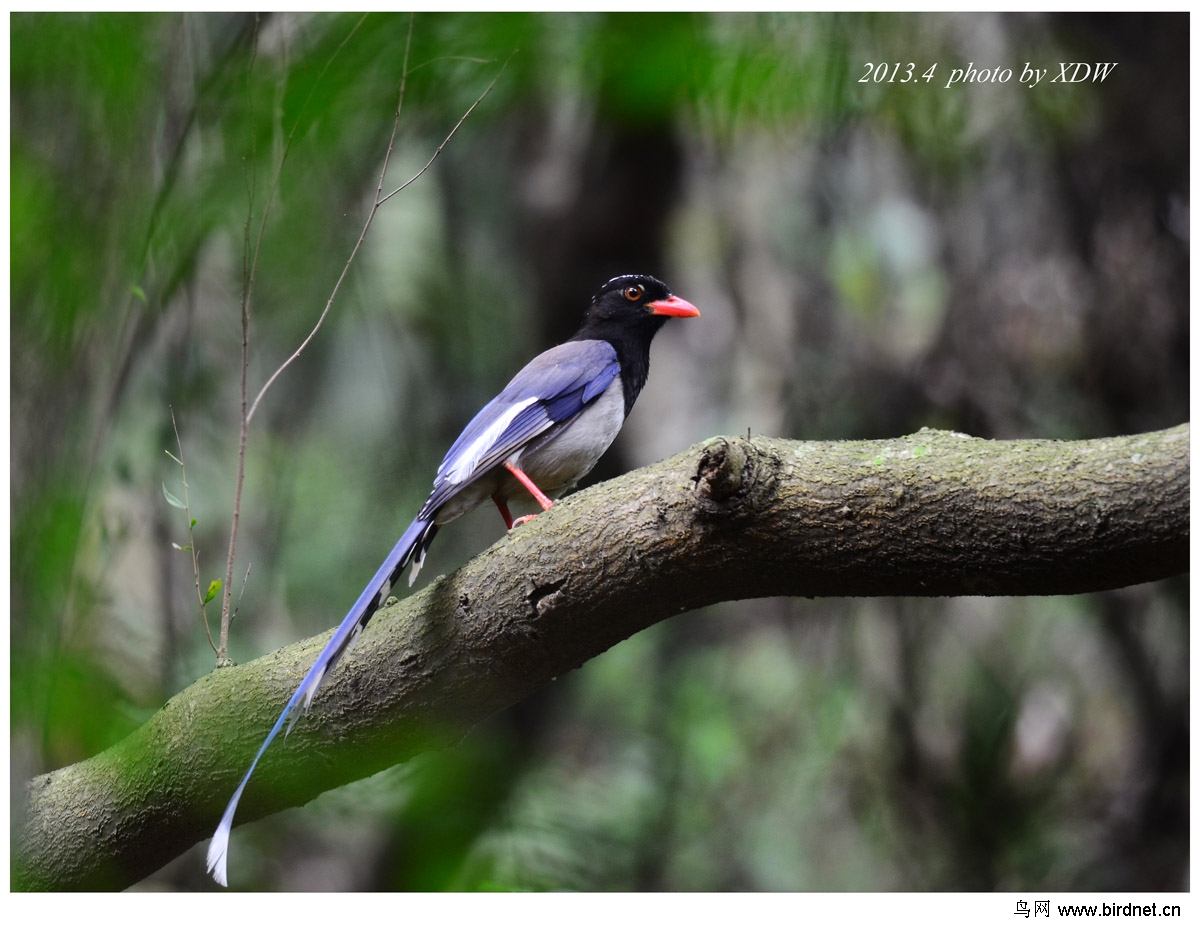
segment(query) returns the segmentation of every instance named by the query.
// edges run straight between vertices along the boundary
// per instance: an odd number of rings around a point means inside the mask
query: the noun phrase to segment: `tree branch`
[[[379,613],[292,735],[269,750],[242,800],[239,824],[306,801],[329,789],[460,739],[471,727],[645,627],[685,610],[727,600],[767,596],[966,595],[1036,595],[1105,590],[1188,571],[1190,428],[1185,425],[1148,435],[1080,441],[987,441],[930,429],[893,440],[815,443],[757,438],[713,438],[655,465],[581,492],[505,537],[469,564]],[[240,667],[215,671],[172,699],[142,727],[107,752],[30,781],[14,845],[13,886],[30,889],[114,888],[141,878],[209,835],[246,763],[329,634],[322,634]]]

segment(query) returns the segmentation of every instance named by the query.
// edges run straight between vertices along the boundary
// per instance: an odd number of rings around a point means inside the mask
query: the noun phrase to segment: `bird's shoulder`
[[[620,369],[616,351],[612,344],[603,339],[584,339],[560,344],[539,354],[517,373],[497,398],[500,402],[513,402],[533,398],[548,402],[567,395],[581,394],[580,401],[585,404],[602,392],[618,374]]]

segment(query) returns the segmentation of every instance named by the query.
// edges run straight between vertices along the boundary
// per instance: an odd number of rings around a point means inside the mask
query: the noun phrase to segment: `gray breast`
[[[624,421],[624,396],[620,377],[614,379],[605,391],[574,418],[554,428],[525,446],[515,458],[515,463],[548,495],[567,490],[590,471],[618,434]]]

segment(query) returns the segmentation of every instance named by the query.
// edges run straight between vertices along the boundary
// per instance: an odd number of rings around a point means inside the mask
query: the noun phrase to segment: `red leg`
[[[513,519],[505,501],[501,499],[494,493],[491,498],[499,511],[506,525],[507,529],[512,529],[513,525]]]
[[[547,497],[525,473],[510,461],[505,461],[505,466],[529,492],[542,507],[545,511],[553,506],[553,501]],[[522,524],[533,518],[537,515],[528,515],[514,520],[510,527]]]

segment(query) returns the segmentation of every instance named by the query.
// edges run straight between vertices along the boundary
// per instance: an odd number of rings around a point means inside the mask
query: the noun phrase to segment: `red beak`
[[[695,317],[700,316],[700,311],[690,302],[671,294],[668,298],[651,302],[647,304],[653,314],[677,317]]]

